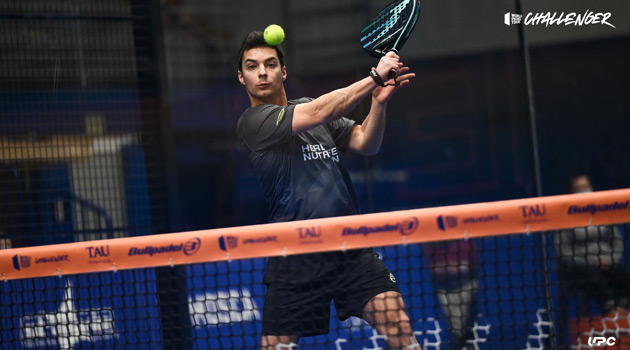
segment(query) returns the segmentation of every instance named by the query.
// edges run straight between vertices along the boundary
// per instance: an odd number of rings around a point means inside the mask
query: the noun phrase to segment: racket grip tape
[[[393,69],[392,68],[388,74],[388,80],[390,80],[396,77],[397,76],[397,72]],[[394,48],[392,48],[387,52],[394,52],[394,53],[398,54],[398,50]]]

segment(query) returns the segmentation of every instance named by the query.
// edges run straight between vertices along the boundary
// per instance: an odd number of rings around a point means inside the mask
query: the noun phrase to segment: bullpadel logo
[[[195,254],[199,249],[201,245],[200,239],[196,237],[190,239],[184,243],[176,244],[172,244],[157,246],[133,247],[129,248],[128,256],[136,256],[147,255],[151,257],[158,254],[173,253],[181,252],[184,254],[189,256]]]
[[[387,224],[376,226],[371,226],[349,227],[345,227],[342,231],[342,236],[361,235],[367,236],[373,234],[385,233],[390,232],[398,232],[402,235],[406,236],[412,233],[417,229],[418,225],[418,219],[415,217],[409,217],[400,222],[396,223]]]

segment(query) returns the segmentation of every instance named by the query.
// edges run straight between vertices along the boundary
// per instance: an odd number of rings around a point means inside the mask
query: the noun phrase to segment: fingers
[[[399,74],[399,71],[403,66],[402,62],[400,62],[400,57],[394,52],[389,52],[380,59],[379,63],[376,68],[377,72],[384,80],[388,80],[389,78],[388,76],[392,70],[397,74]]]
[[[400,59],[400,55],[399,57],[398,54],[394,51],[390,51],[386,53],[385,57],[389,57],[394,58],[398,60]]]
[[[403,67],[399,70],[398,74],[395,79],[396,83],[396,87],[408,84],[412,78],[416,77],[415,73],[411,73],[409,72],[410,68],[408,67]],[[394,81],[390,81],[391,84]]]
[[[410,68],[406,66],[402,67],[399,68],[397,72],[398,72],[398,76],[400,76],[407,73],[408,71],[409,73]]]
[[[397,81],[396,86],[397,88],[408,84],[410,83],[410,79],[416,76],[412,73],[409,74],[401,76],[400,76],[395,80]]]
[[[415,78],[416,74],[411,72],[409,67],[401,66],[398,72],[398,76],[393,79],[389,79],[384,87],[379,87],[373,91],[373,98],[379,103],[387,103],[394,93],[403,86],[408,85],[411,79]]]
[[[409,73],[410,68],[405,66],[400,60],[400,56],[396,52],[390,51],[380,59],[379,63],[375,69],[377,72],[385,82],[396,88],[408,84],[411,79],[415,77],[415,73]]]

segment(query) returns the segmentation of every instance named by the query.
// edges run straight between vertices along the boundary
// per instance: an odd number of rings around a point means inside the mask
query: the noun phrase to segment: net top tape
[[[630,222],[630,189],[510,200],[329,218],[174,233],[12,249],[0,250],[0,273],[5,280],[164,266],[299,254],[458,239],[465,239],[519,233],[539,232],[567,228]]]

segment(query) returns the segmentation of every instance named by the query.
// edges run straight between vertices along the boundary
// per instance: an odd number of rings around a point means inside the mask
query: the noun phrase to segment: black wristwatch
[[[370,70],[369,74],[376,83],[381,86],[386,86],[384,82],[380,76],[376,71],[377,70]]]

